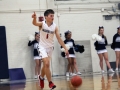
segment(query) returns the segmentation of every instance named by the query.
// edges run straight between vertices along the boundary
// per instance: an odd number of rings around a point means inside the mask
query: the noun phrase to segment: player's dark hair
[[[120,28],[120,26],[116,28],[119,30]]]
[[[103,26],[99,26],[98,35],[100,34],[100,30],[105,28]],[[105,35],[103,34],[102,36],[106,39],[107,39]]]
[[[48,9],[44,12],[44,16],[48,16],[50,14],[54,14],[54,11],[52,9]]]
[[[35,38],[36,36],[37,35],[40,33],[36,32],[35,32]]]
[[[118,27],[117,28],[117,34],[120,29],[120,26]]]
[[[65,38],[67,38],[67,35],[72,32],[70,31],[69,30],[64,33],[65,34]]]

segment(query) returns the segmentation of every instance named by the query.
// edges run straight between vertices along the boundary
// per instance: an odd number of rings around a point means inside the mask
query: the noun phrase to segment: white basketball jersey
[[[53,47],[54,43],[54,39],[53,41],[55,31],[56,25],[55,23],[52,23],[51,26],[48,26],[46,22],[46,21],[41,22],[44,23],[42,25],[42,29],[40,31],[40,40],[39,45],[45,48]]]

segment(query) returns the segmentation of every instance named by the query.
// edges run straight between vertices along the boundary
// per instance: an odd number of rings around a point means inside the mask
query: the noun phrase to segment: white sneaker
[[[81,75],[81,73],[79,72],[77,72],[77,75]]]
[[[116,68],[115,71],[118,72],[118,68]]]
[[[36,75],[35,74],[34,79],[37,79],[38,77],[38,75]]]
[[[106,71],[102,70],[101,69],[101,73],[104,73]]]
[[[70,76],[72,76],[72,73],[70,73]]]
[[[114,73],[113,69],[109,69],[108,72],[110,73]]]
[[[117,77],[119,74],[119,72],[116,72]]]
[[[66,72],[66,76],[69,77],[69,72]]]
[[[74,76],[78,74],[72,73],[72,76]]]
[[[71,78],[67,77],[67,81],[70,81],[70,79]]]

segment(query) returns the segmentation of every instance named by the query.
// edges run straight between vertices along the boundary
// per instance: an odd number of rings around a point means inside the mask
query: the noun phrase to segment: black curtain
[[[8,59],[7,50],[7,46],[6,35],[6,31],[5,26],[0,26],[0,79],[8,79],[9,77],[8,63]]]

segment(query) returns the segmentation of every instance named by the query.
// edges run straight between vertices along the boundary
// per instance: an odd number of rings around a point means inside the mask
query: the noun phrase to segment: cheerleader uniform
[[[69,57],[71,57],[75,58],[75,55],[74,50],[75,44],[73,39],[67,40],[68,39],[64,40],[64,43],[69,45],[70,48],[68,52],[69,52]],[[67,57],[66,56],[66,58],[67,58]]]
[[[35,41],[30,41],[28,42],[28,46],[29,46],[33,45],[34,49],[34,60],[38,59],[42,59],[41,58],[39,55],[38,50],[38,46],[39,44],[37,40],[33,40]]]
[[[95,49],[96,49],[98,54],[104,53],[107,52],[106,47],[105,47],[108,43],[107,42],[107,38],[106,40],[104,36],[102,36],[102,40],[101,41],[97,41],[93,44],[95,45]]]
[[[120,35],[118,33],[114,35],[113,38],[113,42],[111,48],[115,50],[116,51],[120,51]]]

